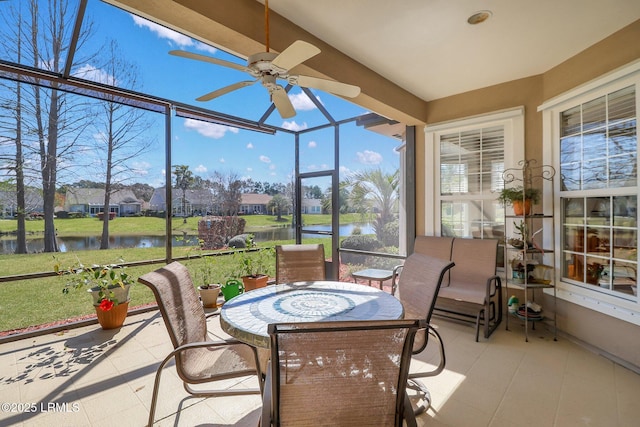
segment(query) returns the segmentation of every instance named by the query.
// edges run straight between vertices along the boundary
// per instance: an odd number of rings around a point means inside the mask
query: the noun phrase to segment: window
[[[504,220],[503,209],[497,200],[496,192],[502,188],[502,173],[505,167],[514,167],[523,157],[524,141],[523,108],[516,109],[430,126],[426,130],[426,169],[435,171],[432,176],[426,175],[427,188],[425,213],[427,217],[425,227],[427,234],[448,235],[460,237],[491,238],[504,239]],[[433,194],[429,194],[429,188],[438,189]]]
[[[556,211],[560,229],[557,242],[561,281],[558,296],[601,312],[637,323],[637,315],[638,219],[637,215],[638,181],[637,165],[638,151],[637,121],[638,113],[638,89],[640,64],[624,68],[553,100],[540,107],[543,112],[544,124],[550,131],[544,141],[545,163],[556,161],[554,165],[559,171]]]
[[[563,255],[563,277],[569,281],[593,286],[597,289],[631,296],[636,293],[637,249],[637,147],[635,86],[628,86],[563,111],[560,115],[560,171],[563,209],[561,218],[564,238]],[[623,193],[618,196],[609,195],[609,189],[617,189]],[[597,197],[574,197],[584,195]]]
[[[440,179],[441,235],[481,238],[490,237],[498,237],[503,235],[503,220],[497,216],[499,206],[492,192],[501,187],[501,175],[495,171],[504,170],[504,125],[449,133],[440,135]]]

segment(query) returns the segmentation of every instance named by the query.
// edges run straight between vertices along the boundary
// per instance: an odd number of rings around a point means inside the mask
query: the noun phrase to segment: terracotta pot
[[[524,206],[522,200],[515,200],[512,202],[514,213],[516,216],[525,215],[523,214],[529,215],[531,211],[531,201],[530,199],[526,199],[525,201],[524,199]]]
[[[95,307],[98,320],[102,328],[106,330],[120,328],[123,324],[126,318],[128,310],[128,301],[114,306],[111,310],[104,311],[97,306]]]
[[[206,288],[199,286],[198,288],[200,295],[201,300],[204,308],[217,308],[217,300],[220,293],[221,288],[221,284],[211,284]]]
[[[261,275],[256,277],[250,276],[243,276],[242,278],[244,286],[244,291],[246,292],[255,289],[265,287],[267,286],[267,282],[269,277],[266,275]]]

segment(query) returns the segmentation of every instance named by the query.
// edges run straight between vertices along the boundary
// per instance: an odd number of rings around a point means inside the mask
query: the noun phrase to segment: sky
[[[207,55],[245,65],[245,60],[97,0],[89,0],[86,15],[94,24],[94,33],[89,42],[78,49],[75,58],[86,58],[89,52],[103,49],[109,39],[115,39],[124,58],[137,72],[142,84],[138,91],[173,100],[256,121],[264,114],[270,104],[267,90],[258,83],[204,103],[194,100],[199,96],[235,82],[253,79],[248,74],[210,63],[169,55],[168,51],[176,49]],[[291,182],[294,169],[294,138],[290,133],[279,132],[274,136],[226,126],[175,117],[172,120],[172,165],[185,164],[194,173],[206,179],[210,179],[215,171],[261,182]],[[399,156],[395,149],[402,142],[364,130],[354,124],[341,125],[340,136],[341,146],[339,167],[342,179],[354,171],[378,167],[390,173],[399,168]],[[135,181],[147,183],[157,187],[165,184],[164,136],[164,116],[149,113],[153,125],[147,135],[156,142],[152,150],[129,166],[136,171]],[[333,127],[323,130],[302,134],[300,140],[300,173],[333,168]],[[302,130],[325,124],[327,120],[299,88],[295,87],[288,94],[298,114],[292,118],[284,121],[275,110],[266,123],[287,129]],[[367,113],[363,108],[325,92],[312,90],[314,94],[335,119],[340,120]],[[98,61],[75,62],[71,72],[77,76],[111,83],[114,79],[100,67]]]

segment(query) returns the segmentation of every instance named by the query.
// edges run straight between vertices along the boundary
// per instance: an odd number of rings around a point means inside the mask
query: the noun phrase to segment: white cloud
[[[253,149],[254,147],[252,143],[248,143],[246,147],[248,149]]]
[[[220,158],[219,161],[221,163],[225,163],[225,159],[224,158]]]
[[[308,147],[311,148],[316,148],[317,146],[317,142],[315,141],[311,141],[308,143]]]
[[[347,176],[351,174],[352,172],[348,167],[344,166],[340,166],[339,168],[339,172],[341,175],[345,175]]]
[[[269,170],[276,170],[277,166],[275,164],[271,164],[269,167]]]
[[[299,111],[307,111],[312,110],[317,108],[316,106],[309,98],[304,92],[301,92],[296,94],[290,94],[288,95],[295,109]],[[317,95],[316,97],[320,102],[320,99]]]
[[[249,172],[252,172],[253,170],[253,168],[252,167],[248,167],[245,169]]]
[[[100,83],[113,86],[118,86],[118,82],[116,80],[113,76],[100,69],[88,64],[86,64],[81,67],[74,73],[74,77],[76,77]]]
[[[196,40],[194,40],[187,36],[163,26],[135,15],[131,15],[135,25],[147,29],[158,36],[159,38],[168,40],[172,44],[176,45],[182,48],[192,47],[198,50],[213,54],[217,52],[216,48]]]
[[[212,54],[216,53],[217,49],[211,46],[198,41],[196,41],[195,44],[196,49],[207,52],[211,54]]]
[[[289,122],[285,121],[282,126],[285,129],[296,131],[307,129],[308,126],[306,122],[302,123],[304,124],[299,125],[294,121]]]
[[[201,45],[203,43],[195,43],[191,38],[168,28],[155,23],[141,17],[135,15],[131,15],[136,26],[148,29],[159,37],[159,38],[169,40],[169,42],[180,47],[193,47],[197,45]]]
[[[136,174],[144,176],[149,175],[149,172],[151,168],[151,164],[149,162],[143,161],[137,161],[139,162],[134,162],[131,166],[131,171]]]
[[[367,164],[372,165],[379,164],[382,162],[383,158],[381,154],[370,150],[366,150],[363,152],[356,152],[357,161],[363,164]]]
[[[266,163],[270,163],[271,161],[272,160],[268,157],[263,155],[262,154],[259,158],[260,161]]]
[[[190,119],[186,119],[184,123],[185,128],[195,130],[202,135],[209,138],[218,139],[223,138],[225,134],[228,130],[233,133],[237,133],[239,132],[238,128],[232,127]]]
[[[204,165],[200,164],[193,170],[196,172],[202,174],[207,172],[207,168]]]

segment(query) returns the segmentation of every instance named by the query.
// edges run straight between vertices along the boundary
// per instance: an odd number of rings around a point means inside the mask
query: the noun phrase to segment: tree
[[[105,100],[99,103],[100,113],[96,115],[95,125],[97,129],[96,147],[98,155],[97,162],[101,162],[105,173],[104,184],[103,226],[100,249],[109,249],[109,217],[112,194],[126,181],[132,177],[133,168],[127,164],[149,150],[151,143],[144,135],[150,126],[145,119],[145,114],[143,110],[117,102],[117,96],[105,95]],[[107,60],[106,65],[103,69],[107,76],[105,84],[125,86],[129,89],[135,89],[139,86],[136,68],[122,59],[118,52],[117,42],[112,41],[107,50]],[[182,179],[186,179],[183,174]]]
[[[323,197],[323,193],[321,189],[318,185],[315,185],[311,186],[303,186],[303,190],[304,198],[311,199],[322,199]]]
[[[215,172],[212,180],[213,182],[212,186],[214,193],[214,201],[219,207],[220,215],[237,216],[239,212],[242,198],[242,191],[246,183],[242,181],[236,173],[230,172],[226,174]]]
[[[186,190],[190,188],[194,180],[193,175],[188,166],[184,165],[174,165],[174,169],[173,173],[175,176],[175,186],[182,190],[182,212],[184,216],[183,223],[187,223],[186,204]]]
[[[14,126],[15,142],[15,157],[8,164],[14,163],[7,168],[15,173],[15,188],[17,211],[17,222],[16,245],[15,254],[27,254],[26,235],[26,213],[24,163],[23,144],[22,83],[18,81],[12,88],[10,83],[7,84],[10,94],[12,91],[15,98],[15,103],[11,99],[3,100],[1,105],[6,107],[8,111],[8,115],[14,119],[12,124],[8,124],[7,129]],[[11,7],[10,12],[4,19],[5,23],[11,27],[7,31],[14,31],[10,40],[18,42],[15,45],[11,43],[3,44],[4,51],[16,49],[14,52],[18,63],[22,61],[22,19],[21,8],[17,12],[15,8]],[[18,24],[13,27],[7,19],[12,19]]]
[[[347,189],[345,183],[341,183],[339,187],[339,213],[344,214],[349,213],[350,209],[349,202],[349,193]],[[322,209],[323,213],[330,214],[332,213],[332,188],[330,187],[326,189],[326,190],[321,202]]]
[[[66,160],[76,159],[76,144],[84,135],[84,131],[92,117],[87,113],[86,98],[59,90],[60,84],[56,81],[44,81],[36,79],[35,84],[18,83],[14,90],[16,95],[11,106],[14,110],[16,124],[13,139],[16,143],[14,170],[18,181],[25,181],[27,173],[37,173],[41,181],[44,217],[44,252],[54,252],[58,250],[54,220],[56,188],[60,165]],[[25,13],[11,9],[11,13],[3,14],[8,25],[3,25],[2,41],[7,57],[24,64],[30,63],[34,69],[43,69],[57,75],[63,75],[65,63],[70,54],[75,8],[64,0],[45,2],[34,0],[18,3],[27,9]],[[77,47],[81,47],[93,31],[91,19],[86,18],[77,37]],[[91,63],[91,57],[82,58],[76,57],[77,63]],[[37,166],[33,169],[26,170],[27,159]],[[17,189],[23,188],[25,182],[17,182]],[[40,14],[40,7],[47,10]]]
[[[276,221],[282,221],[282,214],[284,210],[290,209],[291,205],[290,200],[281,194],[275,194],[269,202],[268,205],[268,209],[276,212],[277,216]]]
[[[399,169],[391,174],[385,174],[380,168],[360,171],[353,174],[346,179],[343,186],[348,190],[350,195],[349,199],[352,206],[357,212],[364,213],[376,212],[376,219],[374,223],[374,229],[379,240],[383,242],[383,229],[384,225],[394,220],[397,214],[398,207],[399,187]]]

